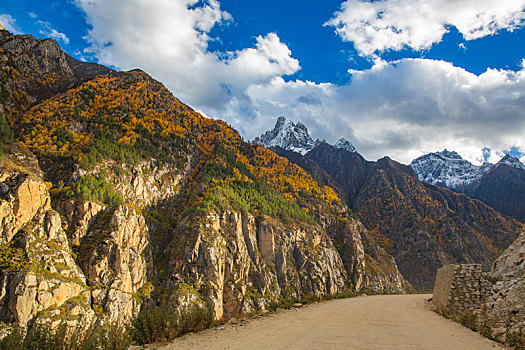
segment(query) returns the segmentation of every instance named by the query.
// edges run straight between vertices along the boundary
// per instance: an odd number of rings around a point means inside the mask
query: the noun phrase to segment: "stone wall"
[[[481,264],[464,264],[460,265],[454,264],[444,266],[438,270],[436,278],[432,302],[436,306],[439,311],[445,311],[454,313],[465,310],[472,311],[480,310],[489,293],[490,287],[490,283],[483,277],[482,272]]]

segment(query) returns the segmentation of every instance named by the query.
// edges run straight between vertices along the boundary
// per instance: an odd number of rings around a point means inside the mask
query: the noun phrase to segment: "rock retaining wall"
[[[441,267],[437,273],[432,301],[439,311],[445,311],[454,313],[467,310],[472,311],[480,310],[490,291],[490,283],[483,277],[481,264],[464,264],[460,265],[454,264]]]

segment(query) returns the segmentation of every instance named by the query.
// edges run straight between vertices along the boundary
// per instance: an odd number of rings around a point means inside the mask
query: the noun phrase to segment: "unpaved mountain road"
[[[235,325],[226,325],[224,330],[213,329],[179,338],[172,344],[155,348],[164,350],[187,349],[367,349],[474,349],[479,350],[501,348],[498,344],[487,339],[454,322],[441,317],[428,309],[424,302],[432,295],[417,295],[365,296],[347,299],[342,299],[309,305],[301,308],[272,314]]]

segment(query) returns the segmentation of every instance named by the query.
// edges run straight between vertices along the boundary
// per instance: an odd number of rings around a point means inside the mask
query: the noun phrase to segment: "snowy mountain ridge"
[[[347,150],[348,151],[352,153],[358,152],[357,151],[354,145],[344,138],[341,138],[340,140],[335,143],[334,147]]]
[[[255,138],[254,142],[262,145],[268,148],[277,146],[287,150],[296,152],[304,155],[320,143],[325,141],[313,140],[310,136],[306,127],[300,122],[295,123],[283,117],[279,117],[273,129],[265,132],[259,137]],[[357,152],[355,146],[347,140],[342,138],[333,146],[353,153]]]
[[[506,155],[495,165],[497,166],[500,164],[505,164],[512,167],[519,169],[525,170],[525,166],[523,163],[522,164],[518,158],[510,156],[511,155]]]
[[[453,190],[461,190],[474,183],[476,183],[490,170],[494,167],[504,164],[516,168],[525,170],[525,165],[517,158],[507,155],[500,160],[497,164],[492,164],[486,163],[480,166],[477,166],[464,159],[456,151],[449,151],[445,149],[441,152],[433,152],[419,157],[412,161],[410,165],[416,173],[418,177],[421,181],[442,187],[446,187]]]
[[[314,148],[318,141],[314,141],[309,135],[307,128],[301,122],[295,123],[283,117],[279,117],[274,128],[271,130],[266,132],[259,137],[255,138],[254,142],[262,145],[266,147],[270,147],[277,146],[287,150],[295,151],[303,155],[313,148]]]

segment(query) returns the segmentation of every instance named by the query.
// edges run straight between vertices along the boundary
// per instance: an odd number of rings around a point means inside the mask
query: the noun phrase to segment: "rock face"
[[[37,102],[50,97],[73,86],[78,83],[92,78],[100,74],[109,74],[115,71],[101,65],[81,62],[67,55],[54,40],[48,39],[37,40],[32,35],[14,35],[5,30],[0,30],[0,59],[2,82],[2,88],[15,98],[8,99],[0,104],[0,111],[6,116],[13,115],[13,117]]]
[[[445,150],[442,152],[430,153],[413,160],[411,165],[420,180],[440,187],[444,187],[480,200],[504,214],[512,217],[520,221],[525,221],[525,208],[522,203],[525,192],[525,166],[517,158],[507,155],[496,164],[484,164],[480,166],[476,166],[465,160],[458,153]]]
[[[510,245],[504,253],[495,261],[491,272],[492,280],[496,281],[492,286],[489,296],[486,303],[483,317],[486,319],[486,324],[490,325],[493,336],[498,337],[504,342],[510,333],[523,335],[525,327],[525,311],[523,307],[525,299],[525,233],[522,233],[514,243]]]
[[[499,162],[490,168],[484,175],[476,186],[467,190],[465,193],[470,196],[480,200],[504,214],[525,223],[525,207],[522,200],[525,196],[525,171],[524,166],[517,158],[506,156]]]
[[[482,166],[476,166],[461,157],[457,152],[445,150],[441,152],[430,153],[422,156],[412,161],[410,165],[414,170],[421,181],[432,184],[437,186],[444,187],[454,190],[461,191],[480,179],[490,168],[491,164],[485,164]]]
[[[176,296],[181,301],[185,299],[198,299],[198,294],[191,298],[186,295],[192,288],[184,288],[183,281],[195,290],[205,289],[208,303],[212,306],[216,318],[251,312],[258,309],[264,310],[271,303],[282,297],[297,297],[307,294],[321,295],[338,293],[344,290],[347,277],[340,257],[330,240],[322,230],[315,226],[303,225],[287,227],[278,220],[268,217],[257,220],[251,215],[228,211],[223,212],[211,212],[201,221],[188,226],[184,222],[182,230],[193,230],[193,237],[185,246],[175,243],[171,246],[170,265],[175,267],[172,271],[172,280],[179,282],[173,284],[173,288],[177,288],[181,291]],[[177,263],[177,257],[183,254],[184,258],[182,264]]]
[[[355,284],[355,289],[369,288],[376,292],[406,293],[405,292],[414,291],[412,286],[401,274],[393,257],[389,254],[374,241],[362,223],[356,219],[351,219],[344,225],[343,229],[336,233],[333,239],[337,246],[341,247],[339,250],[345,266],[347,273]]]
[[[4,157],[0,165],[0,186],[3,192],[0,200],[2,228],[2,239],[0,243],[2,258],[2,267],[0,271],[0,317],[7,322],[16,322],[23,326],[34,319],[37,315],[52,322],[66,318],[72,322],[83,319],[88,321],[92,319],[94,314],[90,307],[90,294],[84,275],[72,257],[66,234],[62,227],[60,215],[51,208],[49,194],[39,172],[34,172],[24,165],[37,163],[33,156],[18,146],[13,146],[11,153]]]
[[[333,229],[331,236],[337,246],[342,247],[339,251],[348,275],[353,282],[355,289],[370,288],[376,291],[385,291],[397,293],[401,293],[414,290],[412,286],[401,274],[393,257],[377,244],[363,224],[358,219],[349,219],[342,229]],[[309,172],[318,181],[335,189],[342,197],[346,197],[345,188],[346,184],[335,180],[314,161],[293,151],[289,151],[279,147],[271,147],[273,151],[289,160]],[[351,153],[345,150],[347,154],[360,156],[356,153]]]

